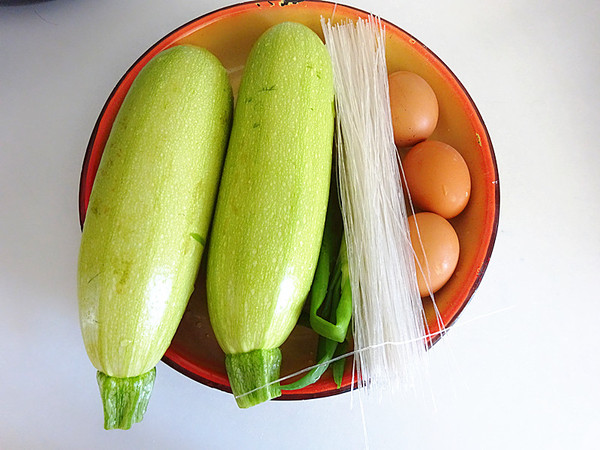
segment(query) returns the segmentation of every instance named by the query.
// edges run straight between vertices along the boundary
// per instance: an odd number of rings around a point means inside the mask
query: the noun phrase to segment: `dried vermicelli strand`
[[[355,358],[354,374],[360,386],[380,392],[414,386],[422,371],[426,344],[423,306],[418,292],[413,250],[411,246],[399,166],[400,162],[393,138],[385,50],[385,32],[379,20],[372,18],[334,25],[322,19],[325,42],[332,59],[334,76],[336,113],[336,147],[338,163],[341,204],[347,243],[350,278],[352,287]]]

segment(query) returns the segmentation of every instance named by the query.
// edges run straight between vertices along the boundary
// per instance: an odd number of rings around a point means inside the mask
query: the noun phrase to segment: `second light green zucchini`
[[[322,237],[329,192],[334,121],[332,69],[329,54],[318,36],[307,27],[294,23],[282,23],[265,32],[255,44],[248,59],[240,87],[229,146],[221,182],[209,249],[207,283],[210,320],[218,341],[226,356],[226,365],[231,386],[240,407],[248,407],[281,394],[277,381],[281,356],[279,348],[295,326],[312,282]]]

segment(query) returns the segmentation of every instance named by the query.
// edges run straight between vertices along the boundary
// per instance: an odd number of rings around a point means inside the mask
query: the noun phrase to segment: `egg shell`
[[[406,71],[398,71],[389,75],[389,84],[390,104],[395,143],[399,147],[408,147],[426,139],[432,134],[436,127],[439,115],[439,108],[437,98],[431,86],[421,77],[414,73]]]
[[[460,247],[458,237],[452,225],[444,218],[434,213],[428,212],[422,212],[409,217],[408,221],[411,243],[415,253],[415,260],[418,286],[421,297],[425,297],[439,290],[449,280],[457,266],[460,252]]]
[[[402,162],[407,186],[413,202],[419,209],[436,213],[447,219],[455,217],[463,211],[469,200],[471,192],[471,180],[469,170],[465,161],[458,151],[451,146],[442,142],[433,140],[427,140],[416,145],[407,153]]]

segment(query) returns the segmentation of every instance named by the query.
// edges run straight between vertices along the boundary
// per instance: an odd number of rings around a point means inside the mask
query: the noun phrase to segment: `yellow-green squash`
[[[311,285],[319,253],[328,201],[334,124],[333,83],[330,57],[320,38],[309,28],[297,23],[282,23],[267,30],[252,47],[242,78],[215,213],[208,258],[207,289],[210,320],[218,341],[226,356],[226,366],[230,383],[240,407],[248,407],[280,395],[278,379],[281,354],[278,347],[286,340],[295,325]]]
[[[106,428],[127,428],[142,419],[152,390],[156,365],[170,344],[192,292],[213,212],[232,116],[232,92],[225,69],[215,56],[204,49],[190,46],[178,46],[161,52],[144,67],[134,81],[115,119],[94,183],[83,229],[78,266],[78,290],[81,330],[89,358],[98,371],[98,381],[104,406]]]

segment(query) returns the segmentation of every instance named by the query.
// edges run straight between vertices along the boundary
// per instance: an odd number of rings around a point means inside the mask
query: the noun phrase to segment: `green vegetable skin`
[[[232,115],[232,94],[226,71],[217,58],[204,49],[188,46],[179,46],[161,52],[144,67],[133,83],[117,115],[97,173],[86,216],[79,255],[78,288],[81,330],[89,358],[99,372],[98,381],[104,403],[106,428],[128,428],[143,417],[154,380],[154,367],[168,348],[180,321],[193,288],[213,211]]]
[[[328,202],[334,121],[332,69],[329,54],[318,36],[305,26],[294,23],[282,23],[265,32],[255,44],[248,59],[241,84],[215,213],[208,259],[207,288],[210,319],[219,344],[226,354],[226,365],[232,390],[240,407],[248,407],[281,394],[278,383],[262,388],[278,378],[281,355],[278,348],[288,337],[297,321],[312,281],[318,257]]]

